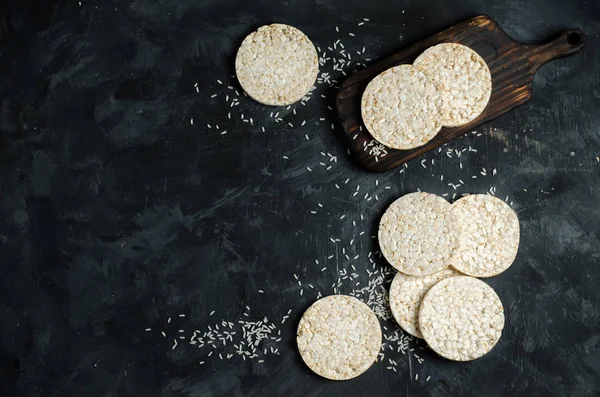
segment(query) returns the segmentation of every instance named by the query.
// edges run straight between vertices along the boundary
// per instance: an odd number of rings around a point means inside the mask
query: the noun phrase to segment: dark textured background
[[[4,396],[402,396],[600,396],[600,67],[600,4],[593,1],[536,0],[426,1],[297,1],[81,0],[0,2],[0,395]],[[466,18],[487,13],[514,37],[523,41],[544,41],[565,28],[581,28],[590,40],[582,54],[549,63],[537,72],[532,101],[504,116],[447,146],[451,149],[476,148],[452,159],[436,151],[426,155],[425,169],[417,159],[402,173],[368,174],[346,156],[346,144],[329,125],[337,120],[327,107],[336,92],[321,85],[309,103],[275,123],[265,108],[242,96],[230,121],[223,88],[215,79],[238,88],[232,76],[234,52],[245,35],[264,23],[281,22],[298,26],[322,49],[340,37],[352,54],[366,46],[365,58],[375,59]],[[410,356],[397,355],[397,374],[380,362],[354,381],[332,382],[316,377],[303,365],[295,349],[295,327],[302,312],[315,298],[315,290],[302,294],[293,274],[328,295],[337,271],[354,264],[364,279],[367,253],[377,248],[370,237],[383,210],[395,197],[418,189],[451,196],[458,179],[466,181],[456,193],[483,193],[496,186],[496,195],[512,201],[521,221],[522,240],[517,260],[506,273],[488,280],[506,305],[507,324],[501,341],[489,355],[470,363],[451,363],[424,349],[420,365]],[[225,320],[236,322],[247,306],[256,320],[268,315],[281,331],[281,342],[271,342],[281,353],[244,361],[237,355],[226,361],[184,344],[172,350],[172,340],[180,327],[186,332]],[[340,251],[353,237],[358,260],[348,261]],[[319,165],[322,150],[338,157],[330,171]],[[253,118],[254,125],[240,121],[241,113]],[[292,309],[289,321],[280,325],[282,316]],[[379,199],[363,200],[363,191]],[[358,183],[362,194],[352,197]],[[333,245],[330,235],[343,241]],[[371,22],[356,26],[366,16]]]

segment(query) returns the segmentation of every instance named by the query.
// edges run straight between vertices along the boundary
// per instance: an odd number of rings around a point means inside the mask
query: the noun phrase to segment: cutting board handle
[[[587,36],[579,29],[571,29],[562,33],[554,39],[544,44],[529,46],[528,57],[533,67],[534,71],[547,62],[554,59],[572,55],[580,51],[587,44]]]

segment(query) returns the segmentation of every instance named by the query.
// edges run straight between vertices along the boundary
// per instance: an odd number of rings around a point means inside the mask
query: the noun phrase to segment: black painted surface
[[[81,1],[3,2],[0,6],[0,395],[5,396],[306,396],[484,396],[596,396],[600,394],[600,120],[600,5],[592,1],[426,1],[422,2],[346,1]],[[375,59],[459,21],[483,13],[491,15],[514,37],[523,41],[541,41],[566,28],[580,28],[589,36],[589,46],[579,55],[547,64],[537,73],[532,101],[479,130],[448,145],[452,149],[475,148],[452,158],[436,151],[410,163],[408,169],[375,176],[359,168],[345,154],[345,142],[330,127],[335,115],[326,107],[336,92],[321,85],[307,105],[283,113],[284,122],[274,122],[268,109],[242,97],[229,120],[224,95],[233,93],[215,80],[234,86],[232,63],[235,51],[244,36],[262,24],[281,21],[301,28],[322,50],[340,37],[352,55],[366,46],[365,58]],[[459,179],[465,182],[456,193],[483,193],[494,185],[498,196],[512,201],[521,221],[522,241],[516,262],[506,273],[488,280],[504,301],[508,321],[501,341],[489,355],[470,363],[452,363],[424,350],[422,365],[411,356],[396,355],[398,373],[386,369],[387,360],[351,382],[331,382],[316,377],[302,363],[295,349],[295,326],[304,309],[315,299],[316,289],[328,295],[340,269],[355,265],[364,280],[367,253],[377,247],[370,237],[385,206],[399,195],[418,189],[451,196]],[[238,356],[223,360],[184,343],[172,350],[172,337],[216,323],[241,319],[247,305],[256,320],[268,315],[281,331],[281,342],[268,342],[281,353],[244,361]],[[320,165],[323,151],[339,157],[330,170]],[[341,246],[360,256],[357,260],[345,260]],[[293,274],[303,281],[304,295]],[[289,321],[279,324],[290,308]],[[241,112],[255,124],[241,121]],[[365,192],[379,200],[362,199]],[[356,26],[366,16],[371,22]]]

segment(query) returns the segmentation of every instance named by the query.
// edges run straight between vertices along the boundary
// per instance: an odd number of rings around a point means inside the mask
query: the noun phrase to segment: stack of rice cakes
[[[403,150],[412,149],[423,145],[432,139],[442,127],[454,127],[468,124],[480,115],[489,101],[492,89],[491,73],[485,61],[473,50],[463,45],[452,43],[443,43],[429,48],[418,57],[412,65],[400,65],[389,69],[374,78],[367,86],[362,96],[361,111],[363,122],[370,133],[375,139],[387,147]]]
[[[391,204],[382,217],[379,228],[379,242],[383,256],[398,272],[394,278],[389,293],[390,307],[394,318],[405,331],[418,338],[423,338],[433,350],[443,357],[457,361],[468,361],[481,357],[492,349],[499,340],[504,324],[504,310],[501,300],[491,287],[475,277],[485,278],[494,276],[506,270],[513,262],[517,254],[520,236],[519,222],[516,213],[503,201],[491,195],[470,195],[460,198],[451,205],[442,198],[429,193],[418,192],[405,195]]]

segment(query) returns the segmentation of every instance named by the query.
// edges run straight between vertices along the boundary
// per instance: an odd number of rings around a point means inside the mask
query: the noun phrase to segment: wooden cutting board
[[[402,164],[474,129],[481,124],[493,119],[526,102],[532,95],[533,77],[538,68],[548,61],[577,53],[585,46],[587,39],[583,32],[578,29],[565,31],[552,41],[542,44],[523,44],[512,39],[490,17],[483,15],[462,22],[379,61],[347,78],[342,85],[337,96],[337,110],[345,133],[351,141],[351,147],[359,160],[367,169],[378,172],[389,170]],[[429,47],[444,42],[459,43],[471,48],[482,56],[490,69],[492,78],[492,93],[488,104],[480,116],[468,124],[457,127],[444,127],[431,141],[420,147],[409,150],[398,150],[386,148],[387,154],[383,154],[381,145],[373,139],[362,122],[360,104],[362,94],[368,83],[376,76],[387,69],[400,64],[412,63],[419,54]]]

